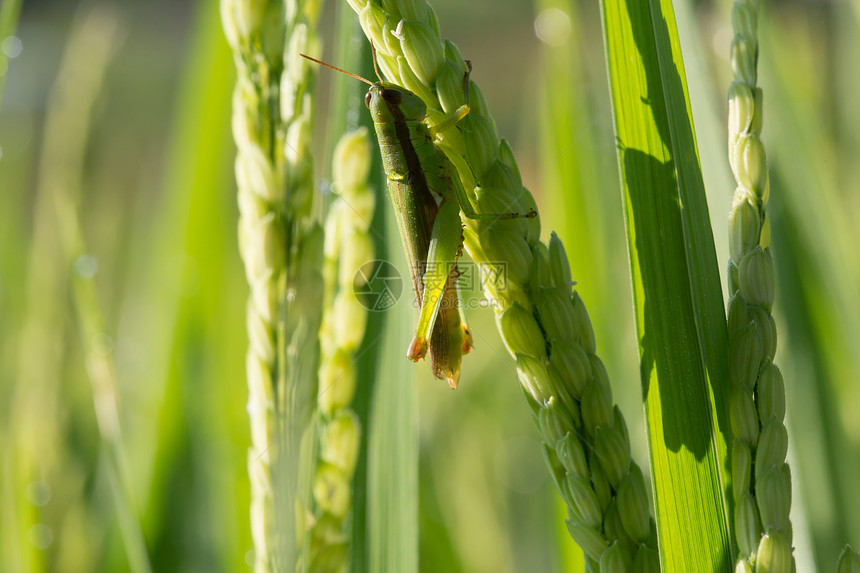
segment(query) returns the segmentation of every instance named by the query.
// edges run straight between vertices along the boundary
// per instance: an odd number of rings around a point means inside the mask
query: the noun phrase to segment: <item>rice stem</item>
[[[766,566],[768,571],[787,573],[795,568],[792,550],[792,527],[789,517],[791,501],[791,472],[786,460],[788,438],[785,426],[785,390],[782,375],[773,361],[776,349],[777,333],[771,313],[774,301],[774,264],[770,246],[770,224],[766,212],[770,189],[765,152],[762,140],[763,95],[757,83],[758,39],[757,34],[758,0],[737,0],[732,8],[733,38],[730,57],[734,78],[729,91],[728,143],[729,160],[737,185],[729,218],[729,239],[730,243],[728,325],[730,355],[731,397],[730,414],[734,439],[731,464],[735,512],[734,534],[739,553],[736,559],[736,571],[744,571]]]
[[[309,508],[309,482],[313,475],[312,415],[317,393],[318,338],[321,310],[322,279],[317,267],[322,251],[322,229],[313,217],[314,182],[310,150],[314,69],[303,62],[298,53],[317,51],[316,23],[320,4],[314,0],[294,0],[254,2],[247,0],[221,0],[224,31],[232,50],[238,74],[233,103],[233,132],[237,148],[236,171],[240,212],[239,243],[251,292],[247,307],[248,348],[247,365],[252,442],[247,458],[252,487],[251,519],[256,571],[289,571],[308,567],[305,519]]]
[[[544,440],[544,453],[555,484],[568,507],[568,529],[593,564],[637,562],[648,571],[660,570],[656,550],[656,532],[641,471],[631,458],[626,426],[620,411],[614,404],[608,374],[597,354],[593,331],[583,301],[573,289],[569,264],[561,242],[554,234],[548,245],[540,242],[540,217],[499,221],[464,220],[465,247],[482,272],[485,295],[493,301],[502,338],[515,360],[523,392]],[[463,84],[467,64],[451,41],[441,41],[435,12],[424,0],[349,0],[376,51],[380,69],[385,78],[423,96],[428,108],[428,117],[434,125],[465,103]],[[496,128],[479,87],[469,81],[470,111],[455,128],[441,133],[436,142],[450,159],[479,213],[526,213],[537,208],[532,195],[524,188],[509,144],[498,139]]]

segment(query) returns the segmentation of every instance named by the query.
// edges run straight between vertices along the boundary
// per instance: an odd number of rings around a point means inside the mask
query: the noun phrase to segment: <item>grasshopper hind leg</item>
[[[468,354],[473,349],[473,340],[470,327],[469,328],[465,313],[465,304],[463,304],[465,300],[460,289],[459,277],[463,274],[459,271],[459,266],[455,265],[454,270],[455,278],[453,287],[456,295],[457,307],[463,336],[462,349],[462,355]],[[463,234],[463,226],[461,225],[460,243],[457,255],[458,259],[462,257],[465,238]]]
[[[434,376],[447,381],[452,389],[456,389],[460,375],[460,368],[462,357],[470,352],[473,346],[472,334],[467,322],[463,303],[464,299],[460,290],[458,280],[460,276],[459,268],[455,266],[449,275],[448,282],[430,340],[429,356]]]
[[[462,254],[463,243],[462,224],[459,215],[459,207],[456,201],[442,201],[434,224],[423,282],[422,304],[417,329],[406,354],[410,360],[418,361],[429,353],[434,374],[437,378],[446,379],[453,389],[458,385],[461,356],[471,350],[472,342],[471,333],[465,323],[457,285],[459,274],[457,260]]]
[[[429,352],[429,357],[433,373],[435,377],[446,380],[452,389],[456,389],[460,376],[460,368],[462,356],[471,349],[471,336],[462,321],[462,308],[459,302],[459,295],[456,284],[458,274],[455,268],[449,277],[448,286],[443,297],[443,301],[430,339]]]
[[[456,260],[461,249],[462,225],[459,216],[459,205],[453,201],[443,201],[439,208],[431,235],[430,247],[423,277],[423,289],[420,315],[414,338],[410,344],[407,356],[410,360],[416,361],[424,357],[430,345],[430,339],[439,315],[444,310],[458,312],[446,299],[452,272],[456,266]],[[456,297],[456,288],[452,291]],[[443,301],[447,302],[443,308]]]
[[[463,334],[462,352],[464,355],[469,353],[473,347],[473,339],[470,328],[468,325],[464,310],[464,306],[461,302],[465,300],[457,287],[457,292],[458,298],[461,304],[458,304],[458,310],[460,318],[460,324]]]

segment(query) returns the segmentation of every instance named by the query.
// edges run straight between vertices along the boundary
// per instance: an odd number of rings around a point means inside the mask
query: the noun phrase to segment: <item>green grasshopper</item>
[[[408,348],[407,358],[417,362],[429,353],[433,374],[456,388],[459,380],[461,357],[472,349],[472,337],[459,301],[457,260],[463,252],[463,224],[459,215],[476,220],[499,220],[535,216],[537,212],[495,214],[477,213],[449,159],[434,142],[434,135],[457,125],[469,112],[468,93],[470,64],[464,76],[465,104],[448,117],[433,126],[427,122],[427,107],[420,97],[399,85],[383,81],[373,82],[302,54],[305,58],[370,84],[365,100],[374,122],[390,194],[420,311],[416,332]]]

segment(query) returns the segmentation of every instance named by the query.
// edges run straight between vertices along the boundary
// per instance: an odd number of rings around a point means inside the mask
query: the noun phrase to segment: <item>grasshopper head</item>
[[[385,123],[393,121],[422,121],[428,112],[426,106],[419,96],[404,88],[395,84],[386,82],[381,82],[372,84],[365,98],[365,102],[372,116],[375,123]]]

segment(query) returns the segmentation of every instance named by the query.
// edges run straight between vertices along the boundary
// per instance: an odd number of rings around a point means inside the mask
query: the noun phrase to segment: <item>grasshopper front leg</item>
[[[449,174],[454,193],[454,197],[459,204],[464,217],[474,220],[506,220],[520,218],[531,218],[537,216],[537,212],[533,210],[523,214],[515,212],[493,213],[478,213],[474,207],[469,197],[460,181],[456,171],[452,165],[448,164],[451,170]],[[464,78],[464,90],[466,103],[459,108],[453,113],[438,123],[427,125],[431,136],[435,139],[437,135],[458,125],[461,120],[467,116],[470,110],[469,104],[468,77],[472,65],[467,61],[468,68]],[[443,161],[447,164],[449,160],[446,157]]]

